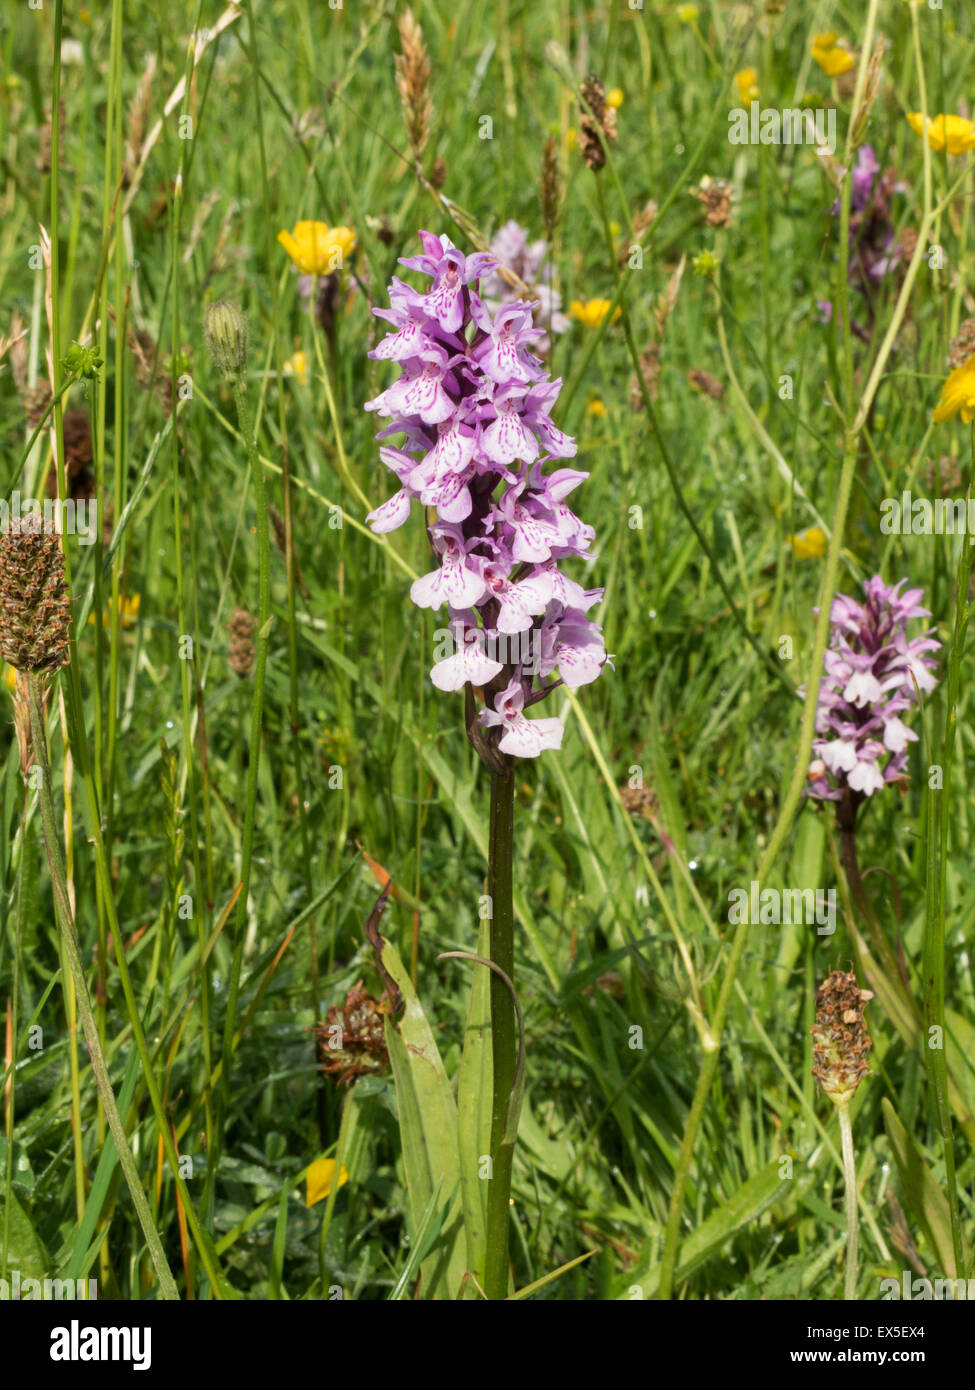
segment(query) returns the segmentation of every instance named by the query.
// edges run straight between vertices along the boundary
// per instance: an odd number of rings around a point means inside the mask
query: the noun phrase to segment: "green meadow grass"
[[[859,1298],[878,1299],[883,1277],[972,1275],[975,1060],[966,542],[958,536],[881,535],[882,498],[928,494],[927,463],[949,456],[968,478],[972,440],[960,420],[932,425],[950,340],[973,311],[970,157],[926,156],[904,113],[928,112],[964,112],[975,70],[972,22],[962,7],[702,4],[688,23],[675,5],[416,1],[430,60],[433,119],[422,172],[442,162],[440,195],[413,172],[394,78],[401,5],[275,0],[70,4],[9,8],[0,28],[0,334],[20,318],[30,387],[78,341],[98,348],[104,365],[58,404],[91,412],[97,492],[116,525],[110,548],[67,538],[77,645],[49,700],[54,797],[98,1027],[151,1211],[181,1296],[259,1299],[411,1296],[418,1241],[390,1072],[340,1088],[319,1070],[313,1025],[361,979],[377,998],[383,986],[363,930],[380,889],[370,859],[398,885],[381,925],[409,970],[450,1079],[459,1070],[473,968],[439,953],[475,950],[487,848],[487,778],[465,736],[463,699],[429,683],[437,616],[410,604],[409,582],[431,566],[422,521],[377,538],[363,520],[394,489],[362,406],[393,378],[367,354],[383,328],[370,312],[425,227],[470,250],[512,218],[540,238],[539,174],[545,137],[556,135],[565,193],[549,261],[564,304],[617,296],[624,316],[555,336],[549,366],[565,382],[554,419],[579,440],[577,510],[597,531],[593,560],[571,572],[607,594],[596,614],[614,660],[596,683],[548,705],[566,721],[563,749],[516,768],[516,980],[526,1028],[527,1086],[514,1168],[511,1249],[516,1290],[585,1255],[535,1298],[842,1299],[845,1220],[839,1126],[810,1075],[815,984],[860,956],[831,808],[800,797],[803,704],[794,693],[822,663],[815,613],[874,574],[922,587],[942,646],[937,688],[914,714],[910,785],[872,797],[857,828],[860,868],[925,1026],[945,1027],[945,1052],[904,1040],[878,997],[866,1011],[876,1050],[853,1107],[860,1214]],[[159,1284],[98,1103],[55,917],[36,792],[23,784],[11,714],[0,776],[0,1011],[8,1022],[0,1160],[0,1271],[97,1278],[104,1298],[157,1297]],[[847,283],[842,214],[831,216],[854,102],[810,57],[812,34],[833,28],[858,48],[888,43],[865,138],[897,176],[892,225],[924,234],[902,303],[892,274],[867,298]],[[277,234],[305,218],[354,228],[332,342],[317,330]],[[832,166],[808,146],[730,144],[726,112],[740,103],[732,74],[754,66],[763,107],[834,107],[839,143]],[[229,669],[227,624],[236,607],[260,611],[260,467],[269,505],[291,520],[293,566],[271,536],[260,760],[252,742],[254,680]],[[735,936],[727,895],[760,877],[763,888],[837,890],[837,930],[758,924]],[[224,298],[241,305],[250,326],[246,392],[258,451],[203,343],[203,307]],[[574,84],[592,70],[622,95],[609,167],[594,176],[575,148],[580,109],[549,40],[568,53]],[[4,496],[46,477],[52,446],[46,425],[19,475],[30,434],[8,347],[0,380]],[[305,1206],[305,1169],[339,1146],[349,1179],[327,1201]],[[150,334],[178,407],[139,385],[128,335]],[[706,175],[735,185],[730,226],[712,229],[693,190]],[[634,354],[659,344],[653,413],[633,405]],[[643,264],[616,278],[633,220],[652,199],[659,211],[643,238]],[[656,797],[652,820],[627,813],[619,791],[642,782]],[[788,538],[822,525],[829,552],[801,559]],[[45,160],[42,129],[61,93],[60,147]],[[947,1055],[958,1103],[939,1105],[939,1060]],[[696,368],[724,384],[716,401],[687,380]],[[951,763],[943,792],[929,789],[929,767]],[[160,1134],[180,1155],[180,1191]]]

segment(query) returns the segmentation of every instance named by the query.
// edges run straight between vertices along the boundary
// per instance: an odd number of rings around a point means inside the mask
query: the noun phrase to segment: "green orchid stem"
[[[894,989],[901,983],[908,989],[909,983],[885,934],[860,872],[856,842],[856,819],[858,803],[848,788],[842,800],[837,803],[837,822],[840,832],[841,860],[850,894],[876,953],[877,959],[886,972]]]
[[[845,1301],[856,1301],[859,1243],[857,1191],[852,1127],[849,1100],[837,1105],[838,1118],[840,1123],[845,1190],[847,1235],[845,1285]]]
[[[513,998],[504,980],[492,971],[490,986],[493,1080],[491,1143],[491,1172],[487,1209],[487,1247],[484,1289],[489,1300],[505,1300],[508,1292],[509,1211],[514,1142],[506,1142],[505,1135],[509,1099],[516,1082],[517,1030]],[[511,769],[491,773],[491,792],[488,891],[491,909],[490,959],[513,981],[514,975],[513,844],[514,781]]]
[[[148,1202],[118,1108],[102,1050],[82,962],[81,950],[68,893],[64,861],[51,789],[51,777],[47,749],[43,693],[44,676],[33,671],[27,675],[32,748],[35,765],[40,773],[38,796],[57,920],[74,982],[78,1012],[90,1055],[94,1075],[116,1151],[150,1254],[164,1299],[178,1301],[178,1290],[152,1218]]]

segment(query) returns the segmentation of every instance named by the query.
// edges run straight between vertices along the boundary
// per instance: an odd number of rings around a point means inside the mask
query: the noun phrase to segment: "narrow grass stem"
[[[625,298],[620,298],[623,330],[645,412],[678,505],[708,560],[717,583],[728,605],[732,617],[750,647],[776,680],[785,686],[791,696],[795,693],[792,683],[782,668],[770,655],[751,631],[722,574],[715,551],[699,524],[686,500],[677,472],[658,422],[642,367]],[[618,293],[622,279],[617,265],[602,185],[597,175],[596,182],[599,210],[614,280]]]
[[[893,950],[886,936],[863,880],[859,865],[856,840],[856,804],[848,790],[845,799],[837,804],[837,823],[840,833],[840,857],[851,898],[866,929],[878,959],[890,978],[893,987],[901,977],[900,967]]]
[[[253,846],[254,827],[262,730],[265,681],[270,621],[270,563],[268,514],[263,472],[254,437],[253,417],[244,380],[237,376],[233,387],[239,422],[248,456],[256,507],[259,574],[259,600],[257,644],[251,712],[245,808],[241,850],[241,890],[236,917],[233,961],[229,984],[224,1034],[224,1057],[223,1084],[226,1094],[234,1045],[236,1011],[242,966]]]
[[[52,793],[43,704],[42,676],[32,672],[28,678],[28,696],[33,754],[40,772],[38,796],[57,920],[75,989],[77,1007],[91,1059],[93,1071],[117,1154],[156,1273],[163,1298],[178,1301],[179,1294],[154,1223],[114,1095],[97,1029],[84,971],[79,940],[70,903]]]

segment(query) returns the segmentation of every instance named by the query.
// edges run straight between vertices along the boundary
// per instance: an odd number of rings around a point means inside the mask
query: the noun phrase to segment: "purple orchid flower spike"
[[[562,310],[562,297],[552,282],[551,270],[545,266],[547,247],[543,239],[531,241],[526,230],[511,219],[500,228],[491,241],[490,250],[500,264],[514,272],[523,283],[532,289],[532,317],[542,332],[534,346],[539,354],[546,355],[550,347],[549,336],[566,332],[571,325],[569,319]],[[500,273],[494,271],[485,276],[481,289],[485,305],[493,313],[519,300],[519,291],[507,282]]]
[[[893,195],[906,192],[907,187],[892,167],[881,174],[881,167],[871,146],[865,144],[858,150],[851,176],[851,210],[849,222],[849,249],[848,280],[864,296],[866,312],[872,322],[877,287],[890,275],[897,287],[906,270],[906,264],[910,258],[897,234],[893,209]],[[831,215],[839,216],[841,201],[836,199],[831,208]],[[851,321],[861,337],[869,330]],[[824,314],[822,320],[828,323],[832,310]],[[828,301],[819,301],[820,309]]]
[[[467,257],[446,239],[421,232],[421,253],[400,263],[433,281],[428,291],[417,291],[395,277],[390,288],[390,308],[375,310],[393,329],[370,355],[399,365],[401,376],[364,407],[389,420],[378,439],[404,438],[381,449],[381,457],[399,482],[399,490],[366,518],[374,531],[385,534],[407,520],[414,499],[437,512],[429,532],[438,567],[414,582],[410,596],[419,607],[448,608],[450,646],[435,664],[430,676],[439,690],[483,691],[486,706],[477,725],[467,722],[473,744],[495,772],[498,753],[529,758],[561,745],[561,723],[556,719],[530,719],[525,711],[562,685],[573,689],[595,680],[608,660],[600,628],[586,616],[603,591],[584,588],[559,567],[564,559],[589,553],[596,534],[569,509],[565,499],[589,475],[567,467],[545,472],[547,460],[573,457],[577,445],[550,420],[562,381],[551,381],[530,349],[539,336],[530,305],[517,301],[500,306],[493,315],[478,293],[479,279],[497,260],[482,252]]]
[[[807,794],[817,799],[851,803],[854,815],[856,805],[891,783],[905,784],[909,744],[919,738],[899,717],[917,703],[917,691],[930,692],[936,686],[936,661],[928,654],[941,648],[931,629],[910,641],[907,637],[908,620],[932,616],[920,603],[921,589],[901,591],[906,579],[889,588],[877,575],[865,582],[865,603],[837,594],[830,611],[831,635],[819,691],[815,728]]]

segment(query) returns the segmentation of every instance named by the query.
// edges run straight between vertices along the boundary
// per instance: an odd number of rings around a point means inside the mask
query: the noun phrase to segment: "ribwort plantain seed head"
[[[0,537],[0,655],[19,672],[55,671],[69,662],[70,601],[65,576],[64,559],[57,534],[45,532],[40,518],[11,519],[8,529]]]

